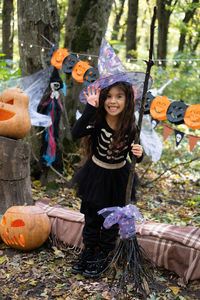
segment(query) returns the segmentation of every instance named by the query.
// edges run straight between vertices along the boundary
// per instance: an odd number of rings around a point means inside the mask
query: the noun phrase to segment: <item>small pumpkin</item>
[[[184,118],[185,112],[188,106],[182,101],[173,101],[169,106],[167,110],[167,119],[172,123],[177,125],[185,123],[184,122]]]
[[[11,88],[3,91],[0,100],[0,135],[17,139],[25,137],[29,132],[31,128],[31,123],[29,114],[28,110],[29,98],[27,94],[22,90],[18,88]]]
[[[58,69],[62,69],[62,65],[64,60],[69,54],[67,49],[66,48],[62,49],[63,48],[55,50],[51,58],[51,64]]]
[[[185,112],[184,121],[185,125],[189,127],[189,128],[196,129],[200,129],[200,104],[195,104],[197,105],[192,105],[187,108]]]
[[[31,250],[40,247],[46,240],[50,234],[51,226],[49,218],[45,212],[41,208],[34,206],[11,206],[5,213],[2,218],[0,226],[0,232],[2,240],[8,245],[13,248],[21,250]]]
[[[76,63],[73,68],[72,73],[72,77],[78,82],[82,83],[84,80],[83,78],[86,71],[91,68],[89,65],[90,64],[86,61],[80,61]]]
[[[68,73],[66,74],[70,74],[72,71],[76,63],[79,61],[77,57],[73,55],[69,55],[63,60],[62,67],[63,72]]]
[[[150,91],[149,92],[148,90],[147,95],[144,108],[144,114],[149,114],[150,112],[150,107],[152,102],[155,97],[152,95]],[[141,98],[137,98],[136,101],[136,110],[139,111],[140,111],[142,100]]]
[[[87,70],[84,75],[83,80],[86,86],[87,85],[92,84],[94,82],[99,78],[99,74],[97,69],[95,68],[91,68]]]
[[[153,99],[150,106],[150,113],[153,118],[159,120],[166,120],[167,118],[166,113],[168,108],[171,103],[167,96],[158,96]]]

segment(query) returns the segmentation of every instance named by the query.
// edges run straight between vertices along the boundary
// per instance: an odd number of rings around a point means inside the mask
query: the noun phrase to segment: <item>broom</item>
[[[118,272],[122,274],[119,279],[119,287],[124,291],[122,292],[127,293],[127,287],[131,288],[136,295],[141,294],[145,297],[149,292],[149,287],[148,282],[154,282],[152,272],[153,264],[141,246],[137,243],[135,224],[135,218],[142,219],[142,217],[136,207],[130,203],[136,163],[136,157],[133,155],[127,186],[125,207],[114,207],[106,208],[98,212],[105,217],[104,226],[107,228],[118,222],[120,231],[120,241],[118,246],[111,261],[106,269],[110,268],[113,272],[112,284],[118,273]],[[135,138],[135,143],[138,144],[139,140],[146,98],[151,67],[153,66],[152,56],[153,52],[154,31],[156,16],[156,8],[155,6],[151,24],[150,39],[149,60],[145,61],[147,65],[144,84],[140,113],[139,114],[138,126]],[[105,270],[101,272],[105,272]]]

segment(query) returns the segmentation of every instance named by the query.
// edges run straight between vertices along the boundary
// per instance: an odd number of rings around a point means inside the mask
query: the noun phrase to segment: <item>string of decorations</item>
[[[175,125],[184,124],[192,129],[200,129],[200,104],[193,105],[189,106],[182,101],[173,101],[169,100],[167,96],[162,96],[154,97],[149,90],[147,97],[144,110],[144,114],[151,114],[152,120],[152,127],[155,128],[160,120],[167,120]],[[62,69],[63,72],[67,74],[71,74],[73,79],[74,79],[78,82],[83,83],[87,86],[95,81],[99,78],[99,74],[97,69],[89,65],[88,61],[83,61],[79,60],[79,55],[85,55],[78,53],[70,53],[67,48],[59,48],[43,36],[42,36],[51,46],[49,49],[47,61],[51,63],[56,69]],[[141,104],[141,99],[136,100],[136,110],[140,110]],[[179,137],[183,135],[181,132],[177,132],[178,136]],[[194,136],[198,140],[199,137]],[[74,54],[78,56],[72,55]]]
[[[163,130],[163,140],[164,142],[173,131],[174,131],[175,137],[176,146],[177,148],[183,139],[185,135],[185,133],[179,130],[177,130],[165,124],[164,123]],[[190,152],[192,152],[193,148],[195,147],[197,143],[200,138],[200,136],[193,135],[189,134],[187,134],[189,141],[190,148]]]
[[[160,96],[154,97],[150,91],[147,93],[147,97],[144,109],[144,114],[150,114],[151,118],[152,128],[155,129],[159,122],[167,120],[174,125],[179,125],[184,124],[189,128],[194,130],[196,129],[200,129],[200,104],[192,105],[189,106],[182,101],[172,101],[166,96]],[[169,126],[164,124],[163,129],[163,140],[164,142],[173,130],[175,132],[175,136],[176,146],[180,144],[185,134],[182,132]],[[200,136],[192,135],[190,134],[188,135],[190,147],[191,152],[195,146],[200,138]],[[141,99],[136,99],[136,110],[140,110],[141,104]]]
[[[171,123],[175,125],[184,124],[188,127],[194,130],[196,129],[200,129],[200,104],[192,105],[189,106],[182,101],[172,101],[166,96],[158,96],[154,97],[151,92],[151,91],[147,92],[147,97],[144,109],[144,114],[150,114],[152,118],[154,128],[158,122],[162,120],[167,120]],[[140,110],[141,104],[141,99],[136,99],[136,110]]]
[[[162,58],[156,59],[157,58],[153,59],[154,62],[158,62],[159,65],[162,65],[162,62],[168,62],[172,61],[175,66],[178,62],[187,62],[192,65],[192,64],[196,65],[195,63],[200,61],[200,58],[190,58],[186,59],[182,58],[176,58],[160,59]],[[24,47],[24,45],[29,45],[30,48],[34,47],[41,48],[41,51],[44,52],[46,48],[48,50],[52,49],[50,47],[46,47],[30,43],[29,43],[25,41],[18,40],[20,44],[21,47]],[[80,56],[87,57],[88,60],[90,60],[93,58],[98,58],[98,55],[85,53],[81,53],[73,52],[69,51],[70,54],[75,55],[78,57],[76,58],[82,57]],[[137,61],[145,61],[145,58],[128,58],[127,61],[129,63],[132,61],[136,62]]]

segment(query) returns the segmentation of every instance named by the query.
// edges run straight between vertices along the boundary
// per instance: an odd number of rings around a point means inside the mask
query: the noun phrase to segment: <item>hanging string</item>
[[[159,65],[162,65],[162,62],[168,62],[172,61],[175,66],[178,62],[187,62],[192,65],[194,63],[200,61],[200,58],[190,58],[186,59],[182,58],[176,58],[162,59],[158,58],[160,59],[153,59],[154,62],[158,62]],[[18,41],[20,42],[20,46],[22,47],[25,45],[29,45],[30,48],[34,47],[41,48],[41,51],[44,52],[46,48],[48,50],[52,49],[51,47],[47,47],[34,44],[19,40]],[[70,54],[75,55],[79,58],[80,56],[87,57],[89,61],[90,60],[93,58],[98,58],[98,55],[85,53],[81,53],[73,52],[69,51]],[[133,61],[145,61],[145,59],[143,58],[128,58],[127,61],[129,63]]]

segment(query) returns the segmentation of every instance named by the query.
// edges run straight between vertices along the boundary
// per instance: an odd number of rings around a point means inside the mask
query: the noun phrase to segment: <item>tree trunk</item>
[[[30,205],[33,203],[32,198],[31,186],[30,179],[30,149],[29,144],[24,142],[20,140],[15,140],[0,136],[0,154],[1,152],[0,161],[0,214],[4,214],[7,209],[11,206],[16,205],[23,205],[26,203]]]
[[[166,65],[167,47],[168,32],[169,22],[170,16],[172,12],[172,10],[168,10],[166,9],[166,5],[171,5],[172,1],[173,0],[157,0],[157,8],[158,28],[158,39],[157,58],[165,61],[160,61],[162,62],[162,66],[165,67]]]
[[[112,36],[111,35],[111,40],[116,40],[118,39],[118,35],[120,27],[120,23],[121,17],[123,13],[124,9],[124,6],[125,0],[120,0],[119,8],[118,10],[118,14],[116,11],[116,17],[114,22]]]
[[[132,57],[136,58],[137,56],[136,49],[137,51],[137,28],[138,10],[138,0],[129,0],[128,3],[128,16],[127,23],[126,42],[126,57],[128,58]]]
[[[67,18],[66,23],[66,28],[65,47],[69,49],[71,52],[80,53],[85,53],[92,54],[98,56],[99,52],[99,48],[101,43],[102,37],[104,37],[106,31],[108,20],[112,6],[113,0],[75,0],[73,1],[69,1],[69,5]],[[83,84],[81,84],[72,79],[70,74],[66,79],[67,91],[66,102],[66,106],[68,114],[70,124],[73,124],[75,121],[75,117],[77,108],[82,110],[82,106],[78,100],[79,93],[83,87]],[[97,57],[92,57],[92,60],[90,61],[90,65],[97,68]],[[80,56],[79,59],[84,61],[88,60],[88,56]]]
[[[13,59],[13,31],[12,27],[13,13],[14,9],[13,8],[13,0],[5,0],[3,1],[2,20],[2,50],[5,55],[3,58],[6,59]]]
[[[36,0],[17,0],[18,20],[18,31],[19,45],[20,63],[20,67],[22,72],[22,76],[29,75],[38,71],[46,67],[46,61],[48,54],[49,49],[45,48],[52,48],[41,36],[42,33],[45,37],[53,43],[58,44],[59,38],[59,21],[57,13],[57,0],[50,0],[46,1]],[[45,51],[43,53],[42,48],[44,47]]]
[[[189,8],[189,9],[186,13],[184,18],[182,22],[183,22],[185,26],[183,27],[182,28],[180,35],[178,50],[179,52],[183,52],[185,43],[186,35],[187,31],[186,29],[187,25],[189,22],[193,17],[197,7],[192,8],[194,9]],[[192,4],[199,3],[199,0],[193,0],[192,3]]]
[[[58,45],[59,39],[59,20],[57,12],[57,0],[50,0],[46,1],[36,0],[18,0],[17,3],[18,25],[19,52],[20,56],[20,65],[22,76],[30,75],[40,70],[45,68],[47,64],[48,53],[52,47],[48,42],[41,37],[41,34],[54,44]],[[30,141],[31,145],[31,168],[38,169],[35,173],[39,172],[39,168],[37,160],[39,159],[40,148],[41,146],[40,136],[36,135],[39,129],[36,127],[32,127],[30,134],[31,137]],[[45,51],[41,51],[43,47]]]

